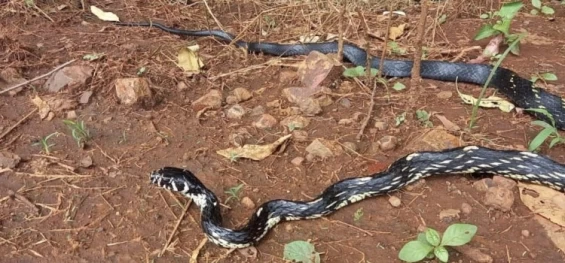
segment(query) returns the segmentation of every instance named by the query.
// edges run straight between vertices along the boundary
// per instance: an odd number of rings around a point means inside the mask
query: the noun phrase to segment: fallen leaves
[[[262,160],[271,155],[272,155],[275,150],[289,139],[293,135],[289,134],[282,137],[270,144],[262,145],[254,145],[248,144],[241,147],[232,147],[225,149],[217,151],[217,155],[218,154],[229,159],[233,161],[239,158],[243,158],[255,160],[257,161]]]
[[[178,66],[184,70],[184,71],[190,75],[200,73],[200,69],[204,66],[204,64],[197,54],[199,48],[198,44],[193,46],[185,47],[181,48],[177,56],[177,62]]]
[[[120,21],[118,16],[113,13],[109,12],[106,12],[99,8],[95,6],[91,6],[90,10],[92,14],[93,14],[100,19],[104,21],[118,22]]]

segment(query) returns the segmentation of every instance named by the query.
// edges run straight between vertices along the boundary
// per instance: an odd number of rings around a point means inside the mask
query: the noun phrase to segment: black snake
[[[218,198],[189,171],[178,168],[166,167],[152,172],[150,178],[152,183],[164,188],[179,192],[190,198],[201,208],[201,227],[211,242],[224,247],[239,248],[254,245],[262,238],[279,222],[286,221],[318,218],[329,214],[347,205],[370,197],[392,192],[418,180],[432,175],[462,173],[475,174],[497,174],[517,180],[545,185],[561,191],[565,191],[565,166],[543,156],[529,152],[495,150],[476,146],[468,146],[436,152],[419,152],[410,154],[394,162],[386,171],[369,176],[345,179],[330,186],[316,198],[307,202],[283,200],[274,200],[264,203],[255,211],[247,224],[239,229],[235,230],[222,227],[222,220]],[[519,107],[527,109],[545,109],[553,118],[558,129],[565,129],[565,110],[562,98],[535,86],[532,82],[519,76],[509,69],[497,68],[489,85],[495,88]],[[218,30],[201,30],[193,31],[171,28],[158,23],[138,22],[116,22],[120,26],[134,26],[155,27],[173,34],[188,36],[212,36],[246,49],[250,52],[257,52],[279,56],[305,55],[314,50],[324,53],[336,53],[338,49],[338,42],[295,44],[284,44],[261,42],[247,42],[235,39],[231,34]],[[456,81],[484,85],[493,67],[489,65],[458,63],[424,60],[421,64],[421,74],[423,78],[452,82]],[[410,77],[413,61],[397,60],[385,60],[381,69],[383,75],[389,77]],[[366,51],[352,44],[344,44],[343,57],[355,65],[365,66],[367,55]],[[373,68],[379,68],[380,58],[372,57],[371,64]],[[546,115],[535,112],[528,112],[538,118],[551,121]]]

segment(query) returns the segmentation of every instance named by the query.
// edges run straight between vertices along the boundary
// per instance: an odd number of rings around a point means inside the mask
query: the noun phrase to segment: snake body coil
[[[218,198],[199,180],[189,171],[178,168],[167,167],[154,171],[150,174],[151,183],[170,190],[179,192],[187,197],[191,198],[201,211],[201,227],[209,239],[219,246],[231,248],[241,248],[256,244],[277,224],[282,221],[309,219],[317,218],[328,215],[347,205],[360,201],[366,198],[393,192],[422,178],[434,175],[463,173],[476,174],[497,174],[517,180],[545,185],[561,191],[565,190],[565,166],[543,156],[529,152],[495,150],[476,146],[468,146],[436,152],[419,152],[410,154],[394,162],[386,171],[369,176],[345,179],[330,186],[314,199],[306,202],[283,200],[274,200],[264,203],[255,211],[246,225],[236,230],[223,227]],[[509,69],[497,68],[490,84],[519,107],[527,109],[533,108],[546,109],[551,115],[559,129],[565,129],[565,112],[563,100],[559,97],[534,86],[532,82],[519,76]],[[190,36],[212,36],[246,49],[250,52],[258,52],[279,56],[305,55],[314,50],[324,53],[336,53],[338,49],[338,42],[298,44],[283,44],[235,40],[234,36],[220,30],[207,30],[193,31],[171,28],[158,23],[136,22],[119,22],[115,25],[155,27],[172,34]],[[457,63],[438,61],[422,61],[420,75],[424,78],[452,82],[456,81],[484,85],[493,67],[488,65]],[[412,61],[396,60],[385,60],[380,70],[385,77],[410,77],[412,65]],[[367,54],[363,49],[351,44],[344,44],[343,58],[356,65],[365,66]],[[527,112],[539,118],[550,122],[548,116],[535,112]],[[373,68],[379,68],[380,58],[372,57],[371,64]]]

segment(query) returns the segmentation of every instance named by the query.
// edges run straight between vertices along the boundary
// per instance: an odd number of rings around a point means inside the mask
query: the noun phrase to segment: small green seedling
[[[395,117],[395,126],[397,127],[402,124],[405,120],[406,116],[406,112],[404,112],[400,114]]]
[[[512,20],[518,12],[523,6],[523,3],[520,1],[503,4],[500,10],[487,14],[481,15],[481,18],[489,19],[493,19],[497,20],[493,23],[483,25],[479,30],[473,39],[478,40],[496,36],[502,34],[503,34],[504,38],[504,43],[507,44],[511,43],[519,38],[519,34],[510,34],[510,28]],[[512,54],[518,55],[520,51],[519,44],[514,46],[511,50]]]
[[[387,45],[393,54],[400,55],[405,55],[407,52],[406,48],[401,48],[396,42],[392,41],[390,42],[388,42]]]
[[[229,158],[230,162],[234,163],[235,161],[236,163],[239,158],[240,157],[238,153],[234,152],[230,152],[230,156]]]
[[[547,123],[546,121],[540,120],[536,120],[531,122],[532,125],[540,126],[545,128],[539,132],[530,143],[528,149],[530,151],[537,151],[546,140],[551,139],[549,146],[549,149],[553,147],[557,144],[561,144],[565,143],[565,138],[560,135],[559,130],[555,126],[555,121],[553,117],[547,110],[543,109],[527,109],[525,110],[536,112],[544,115],[549,118],[551,123]]]
[[[364,208],[360,208],[358,209],[357,209],[353,216],[355,222],[356,222],[360,221],[364,214],[363,209]]]
[[[320,253],[316,251],[314,245],[309,242],[305,241],[299,241],[295,241],[285,244],[284,251],[284,255],[283,259],[291,262],[308,263],[320,263],[321,261],[320,257]]]
[[[395,91],[400,91],[405,89],[406,87],[403,83],[399,82],[397,82],[393,85],[392,89],[397,90]]]
[[[63,120],[63,122],[71,131],[72,136],[77,143],[79,147],[79,148],[83,148],[85,143],[86,142],[91,139],[90,132],[87,128],[83,121],[75,121],[77,122],[70,120]]]
[[[530,11],[530,12],[532,15],[536,15],[540,12],[545,15],[552,15],[555,13],[554,9],[548,6],[544,5],[542,5],[541,0],[531,0],[532,6],[535,8]]]
[[[239,201],[240,200],[239,195],[239,193],[243,186],[243,184],[240,184],[236,186],[230,188],[226,191],[224,192],[229,196],[226,200],[225,203],[228,203],[231,199],[235,199]]]
[[[430,115],[427,111],[423,110],[416,110],[416,116],[419,121],[426,127],[433,127],[433,123],[428,119],[430,119]]]
[[[530,79],[533,83],[537,82],[539,80],[544,81],[542,82],[547,83],[547,81],[554,81],[558,80],[557,76],[553,73],[549,72],[544,72],[546,73],[537,73],[532,75]]]
[[[31,145],[36,146],[41,146],[42,148],[42,152],[46,154],[46,155],[50,155],[51,151],[50,150],[51,147],[55,145],[48,142],[49,139],[54,136],[58,136],[59,134],[58,132],[54,132],[54,133],[48,135],[42,138],[41,138],[36,142]]]
[[[473,237],[476,233],[477,229],[476,225],[464,224],[454,224],[449,226],[441,236],[439,232],[431,228],[427,228],[424,232],[419,234],[416,240],[406,243],[400,251],[398,257],[402,260],[408,262],[417,262],[427,258],[431,259],[435,257],[442,262],[448,262],[449,256],[446,246],[460,246],[470,242]]]
[[[366,68],[362,66],[358,66],[353,68],[348,68],[344,70],[343,75],[343,76],[353,78],[366,76]],[[371,68],[371,76],[374,77],[378,74],[378,70],[373,68]]]

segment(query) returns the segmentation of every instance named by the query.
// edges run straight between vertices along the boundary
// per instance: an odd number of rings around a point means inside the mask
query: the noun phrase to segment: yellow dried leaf
[[[520,190],[520,197],[524,204],[533,212],[551,221],[552,222],[561,226],[565,226],[565,194],[550,188],[544,186],[531,184],[519,183],[518,186]]]
[[[486,98],[481,99],[480,104],[479,102],[479,107],[490,108],[499,108],[501,111],[506,112],[511,112],[515,107],[515,105],[508,101],[502,98],[493,95]],[[468,104],[475,105],[477,101],[477,98],[473,97],[473,96],[461,93],[457,88],[457,91],[460,97],[463,101],[464,103]]]
[[[407,24],[405,23],[395,27],[390,27],[389,32],[389,39],[391,40],[395,40],[399,37],[404,33],[404,30]]]
[[[245,145],[242,147],[232,148],[234,147],[216,151],[218,152],[216,153],[231,160],[239,158],[245,158],[259,161],[269,156],[282,144],[289,139],[293,135],[289,134],[280,138],[276,141],[270,144],[264,145]]]
[[[177,58],[179,67],[180,67],[187,72],[196,74],[200,72],[200,70],[204,65],[203,61],[201,60],[195,51],[195,47],[183,47],[179,52]]]
[[[49,105],[46,101],[42,100],[39,96],[37,96],[32,99],[32,103],[38,108],[38,113],[40,117],[40,119],[45,119],[51,110]]]
[[[120,21],[118,17],[118,16],[113,13],[109,12],[106,12],[99,8],[95,6],[91,6],[90,10],[95,16],[104,21],[118,22]]]

